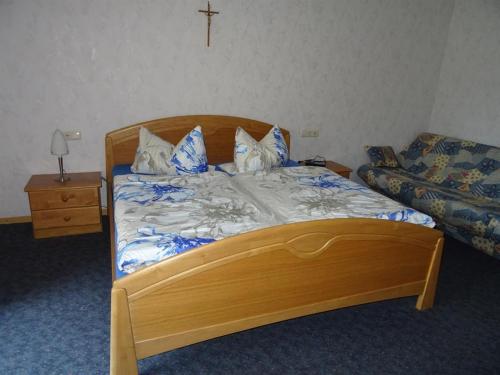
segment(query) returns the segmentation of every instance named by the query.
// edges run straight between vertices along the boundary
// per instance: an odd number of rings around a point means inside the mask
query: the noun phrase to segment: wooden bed
[[[442,232],[413,224],[372,219],[330,219],[278,226],[251,232],[215,242],[165,260],[114,281],[111,300],[111,343],[110,374],[138,374],[137,360],[177,348],[216,337],[283,320],[339,308],[388,299],[417,295],[416,308],[420,310],[432,307],[436,288],[443,243]],[[272,125],[249,119],[225,116],[195,115],[161,119],[134,125],[108,133],[106,137],[106,166],[108,209],[110,224],[113,279],[115,278],[115,243],[112,189],[112,169],[115,164],[132,164],[138,143],[139,126],[144,126],[171,143],[176,143],[197,124],[202,125],[209,163],[232,162],[235,130],[239,125],[257,139],[263,138]],[[283,131],[289,145],[289,132]]]

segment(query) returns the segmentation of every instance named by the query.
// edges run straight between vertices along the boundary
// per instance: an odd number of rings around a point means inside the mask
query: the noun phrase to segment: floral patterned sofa
[[[407,149],[395,155],[391,147],[376,147],[366,148],[373,163],[362,165],[356,172],[369,186],[390,197],[423,212],[431,215],[442,229],[454,238],[470,244],[476,248],[500,260],[500,148],[430,133],[421,133]]]

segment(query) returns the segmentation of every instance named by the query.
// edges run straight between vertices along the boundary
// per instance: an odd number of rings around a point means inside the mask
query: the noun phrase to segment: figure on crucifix
[[[219,13],[218,11],[212,11],[210,6],[210,2],[208,0],[208,5],[207,10],[198,10],[199,12],[204,13],[207,17],[208,22],[207,35],[207,47],[211,46],[210,45],[210,35],[211,21],[211,17],[216,14],[220,14]]]

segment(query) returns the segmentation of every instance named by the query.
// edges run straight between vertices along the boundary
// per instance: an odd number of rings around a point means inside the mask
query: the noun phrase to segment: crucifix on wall
[[[207,10],[198,10],[200,13],[204,13],[207,17],[208,22],[207,35],[207,47],[211,46],[210,45],[210,35],[211,21],[211,17],[216,14],[220,14],[219,13],[218,11],[212,11],[210,6],[210,2],[208,0],[208,5]]]

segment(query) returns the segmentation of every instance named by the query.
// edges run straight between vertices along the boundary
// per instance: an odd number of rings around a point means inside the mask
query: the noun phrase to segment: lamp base
[[[71,180],[72,179],[68,176],[66,175],[62,175],[58,177],[59,178],[54,179],[54,181],[62,183],[64,183]]]
[[[63,160],[62,156],[59,156],[58,159],[59,163],[59,167],[60,171],[59,172],[59,176],[55,181],[62,183],[64,183],[70,180],[70,177],[64,174],[63,161]]]

